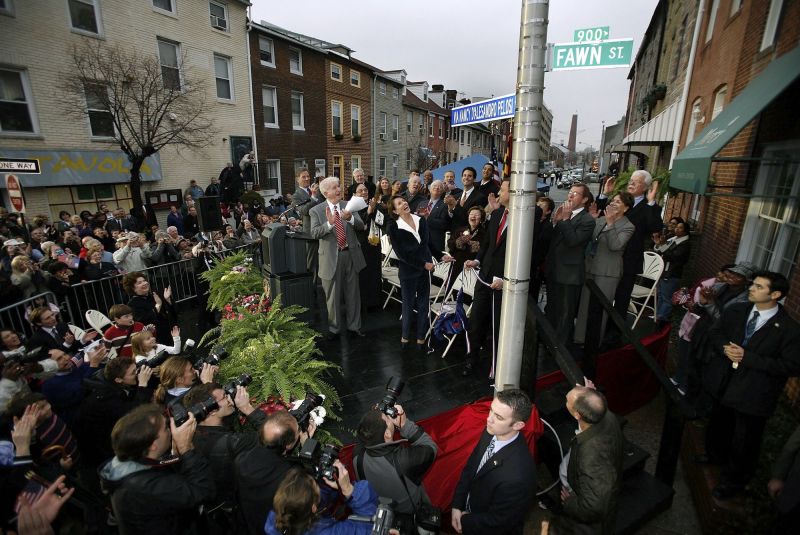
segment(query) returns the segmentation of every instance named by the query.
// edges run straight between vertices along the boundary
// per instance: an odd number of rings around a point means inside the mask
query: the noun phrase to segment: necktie
[[[754,311],[752,317],[748,321],[745,327],[745,334],[743,344],[747,344],[749,340],[752,336],[756,330],[756,326],[758,321],[759,315],[759,311]]]
[[[310,197],[311,195],[311,193],[310,188],[304,188],[306,192]]]
[[[496,238],[496,244],[499,243],[501,237],[506,223],[508,210],[506,209],[504,212],[499,224],[497,233]]]
[[[465,189],[462,194],[461,201],[462,203],[465,202],[468,196],[468,191]]]
[[[337,243],[339,250],[343,250],[347,245],[345,231],[338,207],[334,207],[334,225],[337,239]]]
[[[433,201],[429,201],[427,209],[428,213],[429,212],[431,211],[434,205],[434,203]]]

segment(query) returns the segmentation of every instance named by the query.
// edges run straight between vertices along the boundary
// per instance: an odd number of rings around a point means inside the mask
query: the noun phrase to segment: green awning
[[[693,193],[705,193],[707,186],[712,160],[743,128],[759,114],[800,75],[800,45],[788,53],[773,61],[707,126],[700,137],[692,141],[674,160],[670,180],[670,187]]]

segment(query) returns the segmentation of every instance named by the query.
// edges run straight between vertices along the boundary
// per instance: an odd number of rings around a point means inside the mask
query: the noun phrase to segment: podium
[[[307,247],[316,245],[316,240],[306,233],[289,231],[288,227],[280,223],[271,223],[262,231],[262,248],[264,276],[269,278],[271,295],[276,296],[281,295],[281,302],[285,305],[299,305],[311,310],[315,303],[315,286],[313,276],[307,269]]]

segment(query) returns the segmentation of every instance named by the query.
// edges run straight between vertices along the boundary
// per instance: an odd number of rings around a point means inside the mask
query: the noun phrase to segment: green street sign
[[[609,26],[604,26],[602,27],[598,27],[575,30],[574,35],[574,42],[578,43],[602,41],[608,39],[610,35],[610,30]]]
[[[633,39],[616,39],[597,43],[564,43],[551,45],[550,71],[563,70],[608,68],[627,67],[632,63]]]

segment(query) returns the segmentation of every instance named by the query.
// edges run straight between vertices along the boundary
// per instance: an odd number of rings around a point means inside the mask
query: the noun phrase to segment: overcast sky
[[[407,0],[400,2],[373,0],[251,0],[253,21],[263,20],[294,31],[348,46],[355,51],[353,56],[382,70],[406,69],[409,80],[442,84],[448,89],[456,89],[467,97],[512,94],[516,82],[521,0]],[[567,141],[572,113],[578,113],[578,151],[588,145],[599,147],[603,120],[607,125],[616,123],[625,111],[629,87],[628,68],[581,70],[546,73],[544,99],[554,116],[551,142]],[[658,0],[551,0],[549,10],[548,43],[571,42],[576,29],[610,25],[610,38],[633,38],[635,56]]]

